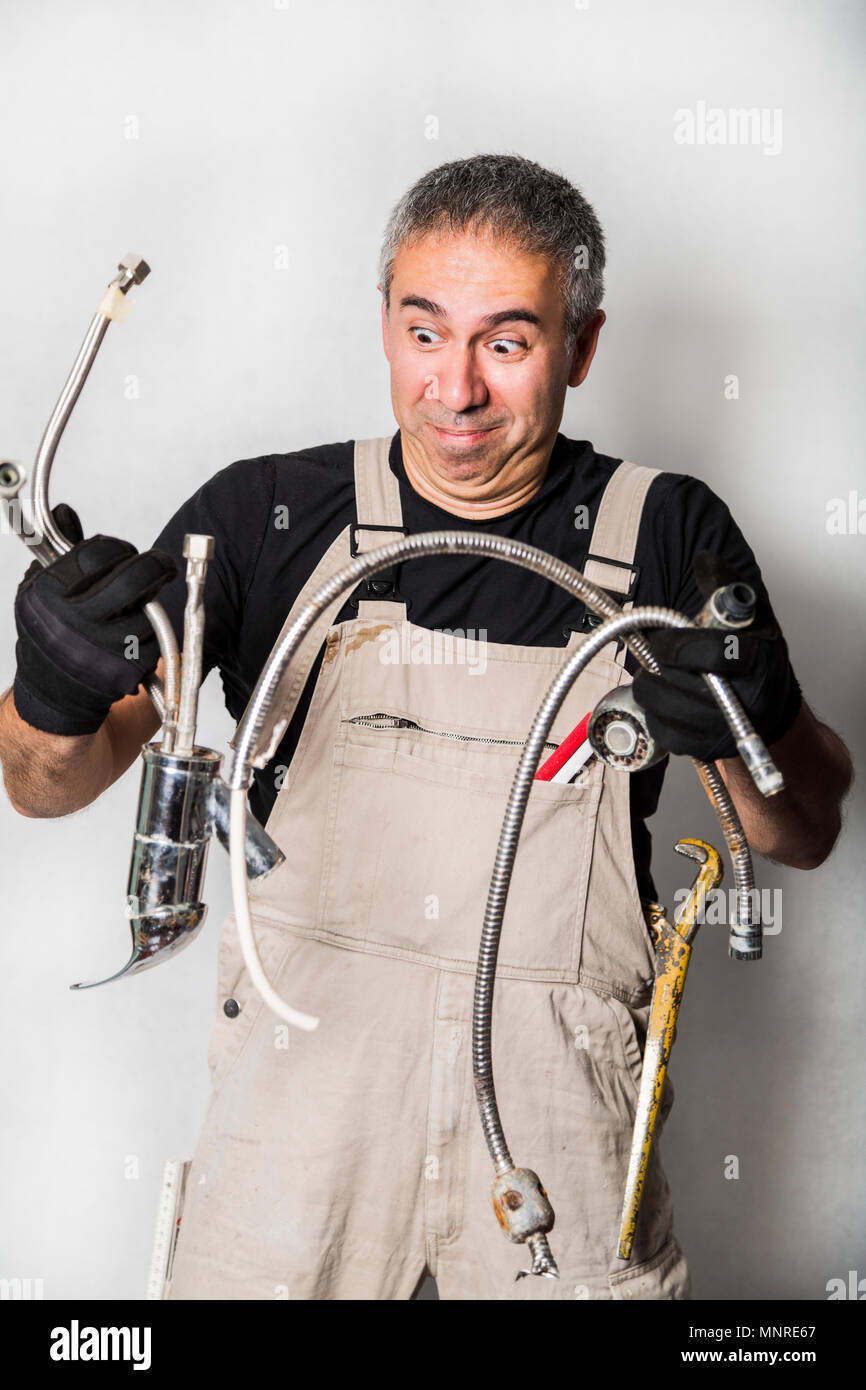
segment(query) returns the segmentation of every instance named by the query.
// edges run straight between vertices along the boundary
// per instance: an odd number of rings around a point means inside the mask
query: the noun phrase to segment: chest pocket
[[[425,954],[433,961],[462,962],[473,968],[504,811],[526,735],[492,737],[393,711],[358,710],[342,717],[334,749],[320,916],[322,928],[366,946]],[[573,785],[535,781],[527,806],[505,915],[499,967],[546,978],[574,978],[579,961],[584,903],[603,768],[593,760]]]

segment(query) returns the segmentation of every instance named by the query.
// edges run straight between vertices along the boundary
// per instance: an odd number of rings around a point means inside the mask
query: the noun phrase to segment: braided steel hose
[[[544,698],[530,730],[514,779],[505,813],[491,879],[478,959],[473,1015],[473,1064],[477,1097],[485,1139],[498,1175],[515,1167],[505,1139],[494,1091],[491,1040],[493,992],[503,917],[526,806],[547,736],[563,701],[577,677],[608,642],[640,628],[692,628],[696,624],[669,608],[649,606],[632,610],[600,625],[559,671]],[[738,910],[751,911],[753,876],[750,852],[733,805],[714,767],[693,759],[703,784],[716,808],[722,830],[733,859],[738,891]],[[659,670],[654,658],[649,668]]]
[[[732,862],[736,892],[736,901],[733,918],[730,925],[728,953],[732,959],[760,959],[762,955],[762,928],[757,911],[753,864],[749,844],[730,795],[715,765],[702,760],[692,759],[693,763],[703,786],[714,807]]]
[[[762,740],[755,732],[737,696],[724,680],[714,673],[704,673],[704,679],[723,712],[736,741],[738,753],[749,771],[755,784],[764,796],[772,796],[783,789],[783,777],[772,760]]]
[[[572,567],[539,549],[524,543],[484,533],[475,534],[451,531],[432,531],[409,536],[358,556],[330,579],[324,582],[300,612],[263,668],[247,709],[235,735],[231,780],[232,787],[247,786],[270,702],[288,665],[319,614],[334,600],[366,578],[397,563],[437,554],[463,554],[499,558],[541,575],[583,601],[590,610],[604,618],[618,617],[622,610],[605,592]],[[624,640],[642,665],[652,670],[659,669],[645,638],[630,633]]]
[[[435,554],[461,554],[497,557],[539,574],[582,600],[590,610],[605,618],[622,619],[622,610],[609,596],[572,567],[545,552],[524,543],[491,535],[440,531],[407,536],[356,558],[321,585],[281,639],[262,671],[246,711],[236,731],[228,781],[233,789],[247,788],[259,750],[258,744],[272,701],[284,673],[316,619],[334,601],[364,579],[399,562]],[[696,768],[717,815],[733,862],[738,904],[735,930],[743,949],[736,954],[760,955],[760,937],[756,948],[750,934],[754,879],[750,853],[735,808],[713,765],[696,761]],[[660,667],[645,639],[634,632],[637,624],[627,621],[621,631],[623,639],[642,666],[658,674]],[[695,625],[681,616],[666,609],[642,609],[640,613],[665,614],[660,625],[687,627]],[[610,628],[599,628],[579,651],[596,653],[610,638]]]

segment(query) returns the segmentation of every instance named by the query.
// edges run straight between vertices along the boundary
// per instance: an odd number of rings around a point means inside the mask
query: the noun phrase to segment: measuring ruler
[[[170,1276],[183,1202],[184,1191],[191,1160],[169,1159],[165,1164],[160,1191],[152,1257],[146,1297],[147,1301],[161,1301],[164,1296],[165,1287]]]

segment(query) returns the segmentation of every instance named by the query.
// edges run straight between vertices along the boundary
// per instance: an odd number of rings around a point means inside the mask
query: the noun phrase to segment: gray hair
[[[507,154],[481,154],[439,165],[419,178],[392,209],[379,258],[379,281],[388,310],[395,255],[399,247],[412,244],[430,233],[485,230],[521,251],[545,254],[556,269],[564,302],[566,346],[571,352],[579,330],[599,308],[604,292],[603,274],[605,259],[603,230],[592,208],[577,189],[562,176],[522,156]]]

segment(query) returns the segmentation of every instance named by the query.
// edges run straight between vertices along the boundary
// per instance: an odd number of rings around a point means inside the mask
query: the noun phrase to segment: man
[[[257,773],[250,804],[288,854],[286,863],[251,894],[259,951],[281,994],[322,1019],[318,1032],[284,1038],[251,989],[230,922],[220,938],[219,1005],[209,1053],[215,1087],[189,1183],[171,1292],[172,1298],[410,1298],[428,1268],[443,1298],[688,1298],[688,1268],[673,1234],[670,1196],[656,1156],[650,1168],[632,1261],[617,1261],[616,1238],[654,960],[640,901],[654,897],[646,820],[658,803],[665,765],[628,777],[591,763],[572,784],[537,783],[530,799],[507,908],[497,980],[494,1044],[500,1109],[518,1161],[541,1173],[558,1214],[551,1238],[562,1278],[513,1280],[519,1257],[498,1232],[487,1198],[492,1172],[474,1106],[470,1050],[473,971],[485,895],[507,791],[531,717],[569,650],[585,639],[588,614],[569,594],[522,569],[476,556],[418,559],[359,587],[327,621],[308,680],[275,713],[289,723],[270,765]],[[61,815],[91,802],[129,766],[158,723],[140,682],[157,657],[140,605],[158,591],[180,635],[184,586],[175,566],[186,530],[214,534],[217,554],[208,575],[205,670],[219,666],[229,711],[238,719],[285,618],[356,550],[370,550],[394,533],[460,529],[521,539],[570,562],[624,602],[665,604],[693,616],[707,585],[733,574],[757,588],[760,615],[733,655],[722,633],[655,633],[662,674],[634,679],[654,736],[670,751],[717,760],[754,849],[804,870],[821,864],[837,839],[850,764],[841,741],[805,706],[753,555],[723,503],[697,479],[628,466],[558,433],[567,388],[586,379],[603,325],[603,235],[591,207],[565,179],[517,156],[476,156],[431,170],[400,200],[389,222],[381,259],[382,327],[398,430],[393,439],[331,445],[234,463],[201,486],[143,556],[109,537],[80,542],[66,560],[26,579],[18,595],[18,675],[0,710],[0,748],[9,798],[23,815]],[[700,673],[711,668],[730,678],[787,780],[784,794],[765,802],[753,787]],[[611,643],[574,685],[550,733],[558,743],[606,691],[635,673],[631,657]],[[116,659],[130,632],[140,637],[137,665]]]

